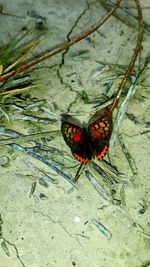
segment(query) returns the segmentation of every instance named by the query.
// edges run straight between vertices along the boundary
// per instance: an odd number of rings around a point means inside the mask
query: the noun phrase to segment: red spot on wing
[[[99,139],[101,136],[101,134],[99,130],[94,130],[92,133],[92,139],[94,140],[95,139]]]
[[[81,140],[81,136],[80,133],[76,132],[74,135],[73,140],[75,142],[79,142]]]

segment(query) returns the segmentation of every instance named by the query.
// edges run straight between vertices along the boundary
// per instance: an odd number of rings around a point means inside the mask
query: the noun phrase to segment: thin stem
[[[142,29],[143,18],[140,4],[139,0],[135,0],[136,6],[137,6],[138,16],[138,20],[139,28],[137,40],[136,46],[127,70],[124,77],[123,78],[120,84],[115,98],[110,108],[109,113],[111,116],[114,109],[117,105],[119,101],[120,95],[121,97],[122,90],[123,90],[127,80],[133,71],[136,60],[141,49],[141,45],[143,36],[143,27]]]

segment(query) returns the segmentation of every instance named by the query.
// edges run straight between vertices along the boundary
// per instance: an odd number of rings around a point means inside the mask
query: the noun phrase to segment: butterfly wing
[[[109,110],[108,108],[104,108],[99,111],[95,113],[93,117],[89,120],[88,125],[88,129],[91,145],[92,152],[92,156],[97,158],[98,160],[102,160],[103,158],[106,154],[108,150],[109,146],[109,141],[112,131],[112,118],[109,114]]]
[[[64,139],[66,143],[70,148],[72,153],[77,160],[84,164],[85,164],[89,161],[86,150],[86,146],[84,138],[84,129],[79,121],[71,116],[67,114],[62,114],[61,119],[62,117],[61,127],[61,131]]]

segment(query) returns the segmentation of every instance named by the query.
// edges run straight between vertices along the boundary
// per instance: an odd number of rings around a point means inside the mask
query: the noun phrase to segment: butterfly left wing
[[[84,137],[82,125],[78,120],[67,114],[62,114],[61,117],[62,117],[61,130],[63,137],[66,143],[70,148],[72,153],[77,160],[84,164],[86,164],[88,161],[87,155],[85,147]]]
[[[109,108],[107,107],[108,108],[104,108],[94,114],[94,116],[89,120],[88,125],[88,129],[91,145],[92,152],[92,156],[97,158],[98,160],[102,160],[103,158],[106,154],[108,150],[109,146],[109,141],[112,131],[112,118],[109,114]]]

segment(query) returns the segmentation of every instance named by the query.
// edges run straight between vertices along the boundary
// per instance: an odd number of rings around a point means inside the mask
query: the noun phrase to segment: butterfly
[[[92,158],[96,158],[98,160],[102,160],[106,154],[108,150],[109,146],[109,142],[112,131],[113,124],[112,121],[112,117],[109,112],[109,107],[100,110],[95,113],[89,120],[87,124],[85,123],[82,124],[80,121],[68,114],[61,114],[61,132],[66,143],[69,146],[74,157],[83,164],[87,164]]]

